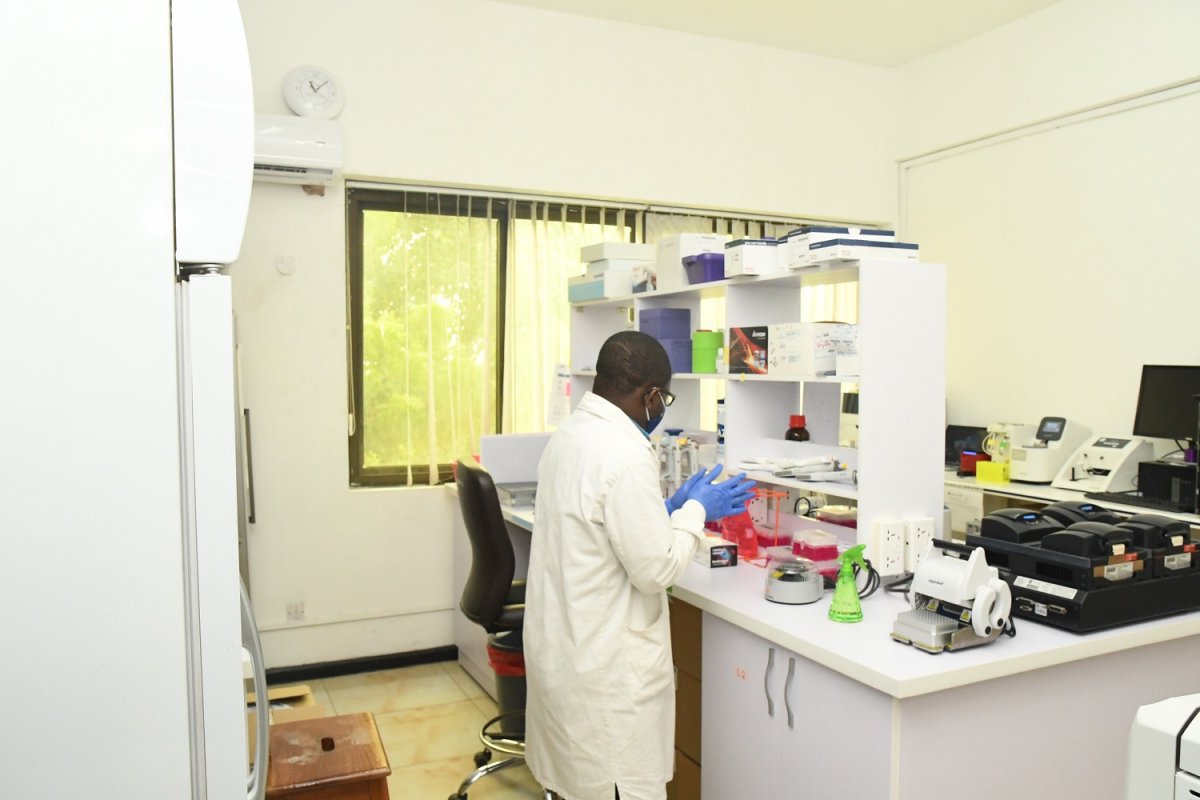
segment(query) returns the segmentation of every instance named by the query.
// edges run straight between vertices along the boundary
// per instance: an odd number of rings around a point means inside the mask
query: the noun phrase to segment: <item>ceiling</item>
[[[1054,4],[1055,0],[495,0],[516,5],[769,46],[871,65],[897,66],[962,41]]]

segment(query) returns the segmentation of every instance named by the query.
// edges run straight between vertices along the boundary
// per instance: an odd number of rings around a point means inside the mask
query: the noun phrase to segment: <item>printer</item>
[[[1200,693],[1173,698],[1139,708],[1132,726],[1129,743],[1125,791],[1126,800],[1169,800],[1200,795]]]

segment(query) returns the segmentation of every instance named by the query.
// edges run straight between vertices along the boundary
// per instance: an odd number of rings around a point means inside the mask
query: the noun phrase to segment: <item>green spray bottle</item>
[[[831,620],[842,622],[857,622],[863,619],[860,599],[854,569],[855,562],[865,571],[866,563],[863,554],[866,544],[860,544],[845,551],[840,557],[841,564],[835,584],[835,588],[828,615]]]

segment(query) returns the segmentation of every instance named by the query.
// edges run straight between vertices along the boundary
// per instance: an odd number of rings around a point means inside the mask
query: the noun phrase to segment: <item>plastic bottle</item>
[[[785,439],[792,441],[809,441],[810,435],[806,428],[806,419],[804,415],[791,415],[788,429],[785,434]]]
[[[863,553],[866,544],[860,544],[845,551],[840,558],[840,566],[828,615],[831,620],[841,622],[857,622],[862,620],[862,609],[853,564],[858,563],[865,571],[866,565]]]

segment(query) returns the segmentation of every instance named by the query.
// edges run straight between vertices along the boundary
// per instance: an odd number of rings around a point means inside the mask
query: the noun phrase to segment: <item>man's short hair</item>
[[[603,344],[597,358],[594,390],[599,394],[621,397],[625,396],[646,385],[665,387],[671,380],[671,365],[665,349],[655,338],[637,331],[622,331],[611,336]]]

